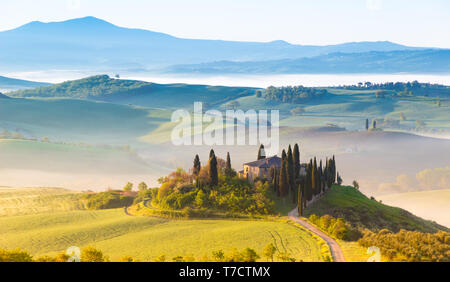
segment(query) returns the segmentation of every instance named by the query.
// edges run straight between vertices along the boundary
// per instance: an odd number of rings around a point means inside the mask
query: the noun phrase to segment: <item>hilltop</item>
[[[19,98],[39,97],[40,98],[60,98],[85,99],[123,104],[131,104],[152,107],[168,107],[166,108],[192,106],[195,101],[201,101],[206,104],[212,105],[224,103],[231,100],[251,95],[254,95],[256,89],[247,87],[230,87],[199,85],[177,84],[159,84],[133,80],[114,79],[106,75],[99,75],[77,80],[64,82],[59,84],[33,89],[16,91],[8,94],[9,96]]]
[[[305,216],[309,216],[313,214],[322,216],[327,214],[337,218],[342,218],[353,226],[356,227],[366,228],[372,231],[378,231],[383,229],[387,229],[393,232],[397,232],[404,228],[404,230],[434,233],[441,230],[449,232],[449,229],[434,222],[428,221],[418,217],[405,210],[398,208],[385,205],[373,198],[369,198],[353,187],[333,186],[331,190],[306,210]]]
[[[98,75],[78,80],[68,81],[50,86],[27,90],[22,90],[10,93],[10,96],[15,97],[47,97],[70,98],[82,99],[103,97],[113,95],[119,95],[126,92],[130,94],[136,94],[145,91],[145,88],[151,87],[151,83],[131,80],[125,80],[113,79],[106,75]]]

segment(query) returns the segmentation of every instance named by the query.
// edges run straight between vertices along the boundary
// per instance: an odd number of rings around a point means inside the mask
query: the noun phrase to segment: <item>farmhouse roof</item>
[[[273,166],[277,167],[281,167],[281,158],[277,157],[279,156],[274,156],[272,157],[263,159],[245,164],[246,165],[252,167],[265,168],[269,168]]]

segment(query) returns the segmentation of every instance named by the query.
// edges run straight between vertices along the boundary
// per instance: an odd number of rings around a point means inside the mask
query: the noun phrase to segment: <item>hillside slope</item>
[[[386,229],[397,232],[403,229],[412,231],[429,232],[433,233],[442,230],[448,231],[449,229],[434,222],[428,221],[418,217],[405,210],[385,205],[379,202],[374,199],[370,199],[353,187],[333,186],[331,190],[319,200],[306,210],[306,217],[312,214],[321,215],[329,214],[335,217],[342,218],[354,226],[367,228],[373,231],[377,231],[382,229]]]
[[[118,261],[125,256],[130,256],[141,261],[152,261],[157,257],[165,255],[168,262],[177,256],[194,257],[196,261],[212,260],[212,251],[222,250],[227,253],[234,248],[241,250],[248,247],[254,249],[258,254],[262,254],[266,245],[272,243],[282,252],[287,252],[298,261],[315,262],[321,261],[320,246],[310,233],[304,230],[283,222],[256,221],[216,220],[170,220],[152,217],[134,216],[127,216],[122,209],[96,211],[75,211],[8,217],[0,217],[0,248],[13,249],[19,248],[31,252],[34,256],[49,255],[55,255],[66,250],[69,246],[77,246],[81,248],[88,246],[93,246],[100,249],[114,261]]]
[[[170,121],[170,111],[152,109],[94,101],[67,99],[2,99],[0,105],[0,132],[5,129],[11,132],[18,132],[29,138],[33,137],[40,139],[45,136],[54,141],[77,142],[85,142],[91,144],[126,145],[132,145],[133,141],[158,127],[160,123]]]
[[[45,213],[52,213],[56,212],[83,209],[83,205],[79,200],[81,193],[75,191],[59,188],[18,188],[0,187],[0,217],[5,216],[12,216]]]

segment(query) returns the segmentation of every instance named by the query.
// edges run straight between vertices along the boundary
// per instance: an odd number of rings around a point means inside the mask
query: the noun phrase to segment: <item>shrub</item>
[[[87,208],[93,210],[108,209],[119,208],[129,206],[134,202],[134,198],[130,196],[125,196],[113,191],[109,192],[105,192],[94,194],[84,194],[83,199],[87,202],[86,204]]]
[[[108,258],[107,257],[103,255],[102,251],[90,246],[89,247],[83,248],[81,254],[81,262],[107,262],[108,260]]]
[[[384,229],[376,233],[366,230],[362,238],[359,240],[359,244],[364,247],[376,246],[380,248],[382,255],[392,261],[434,262],[450,262],[450,244],[447,243],[450,241],[450,233],[441,231],[434,234],[402,230],[398,233],[394,233],[386,229]]]
[[[358,230],[353,228],[348,224],[341,218],[335,218],[329,215],[325,215],[319,218],[319,217],[313,214],[309,218],[309,220],[323,231],[328,234],[338,239],[349,241],[355,241],[359,239],[361,235]]]
[[[27,252],[19,249],[17,250],[6,250],[0,249],[0,262],[32,262],[33,260],[32,256]]]

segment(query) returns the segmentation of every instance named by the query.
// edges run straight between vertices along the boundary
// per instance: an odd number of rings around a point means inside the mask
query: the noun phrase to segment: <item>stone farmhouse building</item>
[[[276,155],[275,156],[255,161],[248,163],[243,164],[243,170],[238,173],[239,177],[248,179],[250,182],[254,182],[257,179],[265,179],[269,181],[273,181],[272,180],[269,173],[271,167],[275,167],[278,171],[281,169],[281,165],[282,159]],[[306,163],[301,165],[300,175],[306,174]]]

